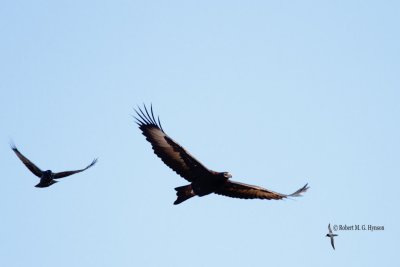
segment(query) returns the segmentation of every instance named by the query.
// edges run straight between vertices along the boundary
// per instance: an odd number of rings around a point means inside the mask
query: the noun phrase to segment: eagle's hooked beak
[[[227,179],[232,178],[232,175],[230,173],[226,172],[225,171],[224,175]]]

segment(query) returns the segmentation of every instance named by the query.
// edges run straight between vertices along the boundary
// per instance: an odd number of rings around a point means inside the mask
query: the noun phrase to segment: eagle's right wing
[[[152,108],[148,111],[145,105],[144,107],[144,111],[141,109],[135,110],[137,114],[136,120],[142,133],[151,144],[155,154],[169,167],[186,180],[192,182],[206,173],[210,171],[203,165],[181,146],[166,134],[163,130],[160,121],[155,119]]]

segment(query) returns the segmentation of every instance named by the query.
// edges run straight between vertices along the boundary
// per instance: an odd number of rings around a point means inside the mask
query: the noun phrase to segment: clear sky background
[[[20,266],[172,266],[398,266],[399,211],[400,89],[399,75],[400,69],[399,1],[235,1],[93,1],[6,1],[0,6],[0,159],[2,171],[0,193],[0,266]],[[265,187],[283,193],[291,193],[308,182],[311,188],[302,198],[280,201],[240,200],[214,195],[193,198],[175,207],[175,187],[188,184],[158,159],[132,119],[134,106],[152,102],[166,132],[212,170],[232,172],[234,180]],[[98,164],[87,171],[62,180],[50,188],[40,189],[33,187],[38,181],[16,157],[9,147],[11,138],[23,153],[41,168],[56,171],[82,168],[99,156]],[[334,252],[326,236],[328,224],[384,225],[385,231],[339,231]]]

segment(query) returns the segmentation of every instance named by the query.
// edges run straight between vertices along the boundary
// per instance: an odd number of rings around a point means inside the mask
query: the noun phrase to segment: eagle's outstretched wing
[[[97,160],[97,158],[93,160],[88,166],[83,169],[71,171],[66,171],[62,172],[54,173],[54,179],[62,178],[78,173],[86,170],[96,164]]]
[[[279,193],[260,187],[246,184],[228,180],[226,183],[225,183],[214,192],[217,194],[235,198],[248,199],[254,199],[256,198],[261,199],[265,199],[269,200],[273,199],[277,200],[289,197],[295,197],[299,196],[309,188],[307,184],[295,192],[289,195]]]
[[[169,167],[186,180],[190,182],[194,181],[205,173],[210,171],[203,165],[181,146],[166,134],[162,128],[159,118],[156,120],[151,105],[150,113],[144,105],[144,111],[140,107],[136,110],[137,117],[135,117],[137,123],[144,136],[151,144],[155,154]]]
[[[18,157],[29,170],[35,175],[40,178],[42,175],[42,170],[39,168],[33,163],[28,159],[21,153],[19,151],[13,143],[11,143],[11,147],[12,149]]]

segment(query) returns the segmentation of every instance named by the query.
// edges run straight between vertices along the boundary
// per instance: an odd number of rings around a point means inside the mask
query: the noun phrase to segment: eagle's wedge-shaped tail
[[[174,204],[175,205],[179,204],[192,197],[196,195],[195,194],[192,189],[191,185],[185,185],[187,186],[176,187],[175,189],[177,192],[177,196],[178,196]]]

